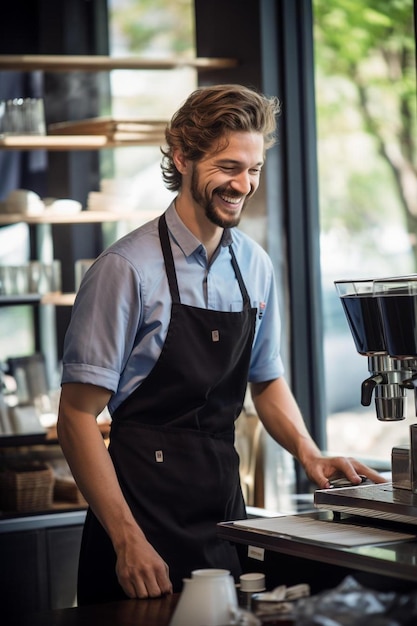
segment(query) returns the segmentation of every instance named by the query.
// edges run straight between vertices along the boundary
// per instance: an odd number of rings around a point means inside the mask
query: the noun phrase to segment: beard
[[[243,212],[246,207],[249,198],[253,193],[253,189],[244,201],[241,212],[236,216],[226,217],[215,206],[214,198],[216,194],[226,195],[230,197],[241,197],[241,194],[231,189],[227,186],[216,187],[210,197],[201,189],[197,167],[194,166],[192,174],[190,191],[193,199],[198,205],[202,207],[207,218],[214,224],[222,228],[232,228],[236,226],[240,223],[241,217]]]

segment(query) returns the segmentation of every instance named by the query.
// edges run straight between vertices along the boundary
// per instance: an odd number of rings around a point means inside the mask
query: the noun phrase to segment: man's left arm
[[[379,473],[353,458],[341,456],[327,457],[323,455],[309,433],[306,426],[296,401],[285,379],[281,377],[276,379],[262,383],[251,383],[251,392],[256,411],[266,430],[275,441],[291,453],[302,465],[309,479],[320,488],[330,488],[330,479],[344,476],[353,484],[361,484],[360,475],[364,475],[375,483],[385,482],[385,480]]]

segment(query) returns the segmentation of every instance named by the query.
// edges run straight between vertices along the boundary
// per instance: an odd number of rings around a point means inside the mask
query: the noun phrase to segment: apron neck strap
[[[166,220],[166,216],[165,213],[160,216],[158,224],[159,235],[165,264],[172,302],[175,303],[180,304],[180,297],[176,273]],[[231,244],[229,246],[229,250],[231,257],[231,262],[239,285],[243,300],[244,307],[250,306],[250,299]]]
[[[248,307],[250,305],[250,301],[248,293],[238,264],[231,243],[229,246],[229,250],[231,257],[231,262],[237,278],[242,295],[244,307]]]
[[[159,235],[164,259],[166,270],[172,301],[174,303],[180,304],[180,298],[172,251],[169,239],[169,235],[167,226],[165,213],[160,216],[158,224]]]

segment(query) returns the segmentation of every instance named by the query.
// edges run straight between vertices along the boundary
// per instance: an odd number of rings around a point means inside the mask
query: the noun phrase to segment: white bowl
[[[30,215],[38,215],[43,213],[45,206],[38,194],[32,191],[23,189],[17,189],[10,192],[6,198],[5,203],[5,209],[7,213],[24,213]]]

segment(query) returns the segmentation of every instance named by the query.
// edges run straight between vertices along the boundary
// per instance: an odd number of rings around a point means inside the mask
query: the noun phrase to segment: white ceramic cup
[[[228,570],[216,569],[200,569],[192,572],[190,579],[184,579],[184,586],[169,626],[221,626],[235,623],[235,618],[238,607],[236,590],[233,578]]]
[[[7,213],[25,214],[32,215],[38,215],[43,213],[45,207],[38,194],[30,190],[22,189],[17,189],[10,191],[5,200],[5,204],[4,208]]]

